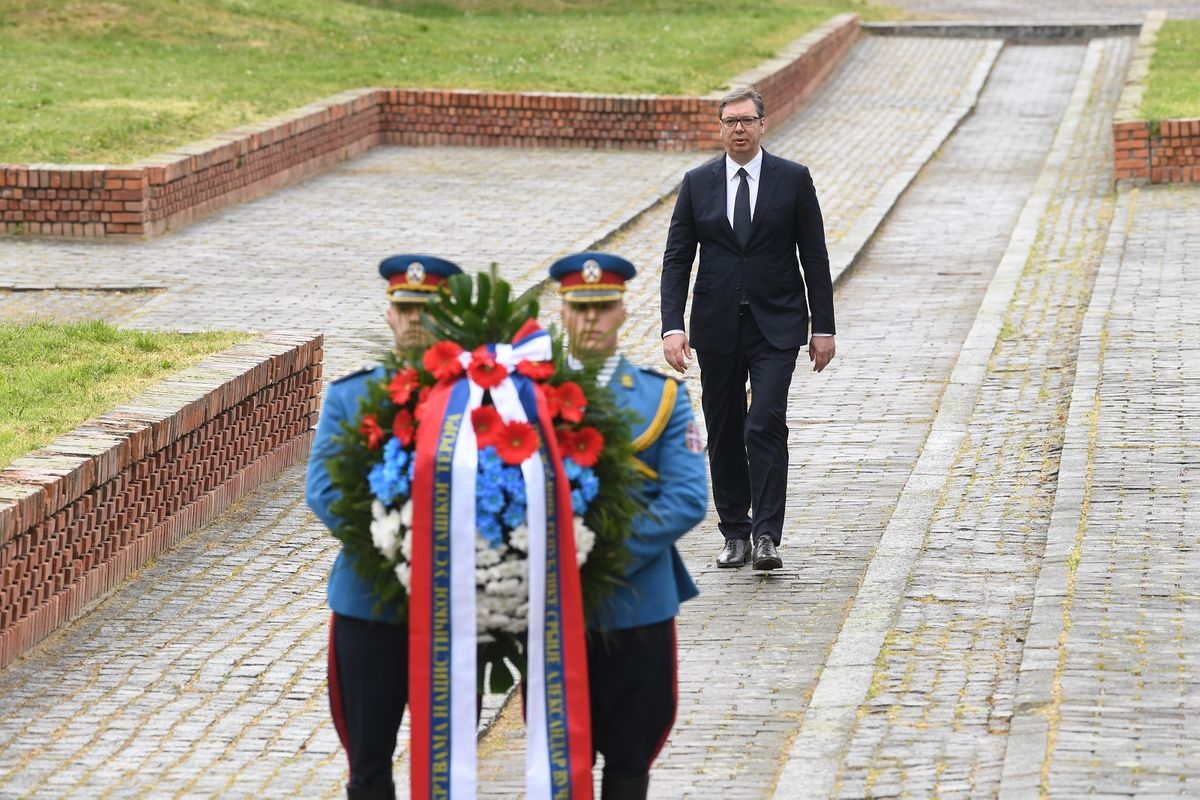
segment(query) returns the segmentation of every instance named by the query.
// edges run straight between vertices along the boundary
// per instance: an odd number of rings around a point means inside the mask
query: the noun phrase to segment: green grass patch
[[[1155,121],[1167,119],[1200,118],[1200,20],[1168,20],[1160,29],[1141,109],[1143,118]]]
[[[40,322],[21,324],[0,321],[0,467],[72,430],[81,423],[131,399],[154,382],[250,336],[239,332],[214,332],[191,334],[165,333],[120,330],[101,321],[64,324]]]
[[[258,121],[346,89],[375,86],[677,94],[705,93],[777,52],[779,48],[838,13],[855,10],[866,19],[895,18],[899,11],[858,0],[446,0],[121,0],[117,2],[81,2],[77,0],[8,0],[0,5],[0,74],[6,76],[0,98],[0,162],[125,163],[246,123]]]

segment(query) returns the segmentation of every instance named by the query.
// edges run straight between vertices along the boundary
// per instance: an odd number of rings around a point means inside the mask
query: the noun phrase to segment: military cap
[[[636,269],[632,263],[622,257],[607,253],[591,251],[567,256],[556,261],[550,268],[550,277],[560,282],[559,290],[565,302],[578,303],[598,303],[621,299],[624,295],[626,282],[636,276]]]
[[[389,256],[379,263],[379,274],[388,281],[387,296],[392,303],[425,303],[445,282],[452,275],[461,274],[462,270],[456,265],[446,260],[426,255],[402,255]]]

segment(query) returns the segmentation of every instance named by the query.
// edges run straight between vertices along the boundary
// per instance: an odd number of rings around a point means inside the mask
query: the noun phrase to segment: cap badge
[[[409,284],[418,285],[423,283],[425,278],[425,267],[419,262],[414,261],[408,265],[406,272],[406,279]]]
[[[598,283],[602,277],[602,270],[600,265],[595,259],[589,259],[582,265],[582,278],[585,283],[592,284]]]

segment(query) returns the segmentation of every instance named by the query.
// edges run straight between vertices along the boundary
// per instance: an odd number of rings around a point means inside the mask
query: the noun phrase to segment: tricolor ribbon
[[[482,404],[483,390],[465,375],[455,381],[439,383],[430,394],[417,435],[413,497],[413,540],[410,615],[409,693],[411,716],[411,790],[413,798],[474,798],[476,786],[476,704],[475,511],[478,450],[470,413]],[[508,376],[490,391],[493,405],[504,420],[530,421],[539,434],[539,449],[520,466],[525,480],[529,554],[529,593],[526,704],[527,735],[526,784],[528,798],[588,798],[592,797],[590,719],[581,589],[575,551],[570,491],[545,397],[532,380],[514,371],[520,361],[546,361],[552,357],[549,335],[529,319],[511,343],[488,346],[496,361],[508,368]],[[463,353],[464,367],[471,354]]]

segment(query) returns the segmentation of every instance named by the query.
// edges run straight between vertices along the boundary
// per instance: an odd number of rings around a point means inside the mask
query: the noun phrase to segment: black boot
[[[614,776],[604,772],[602,783],[601,800],[645,800],[647,796],[649,780],[649,774],[638,776]]]
[[[374,786],[353,786],[346,784],[347,800],[395,800],[395,788],[393,784]]]

